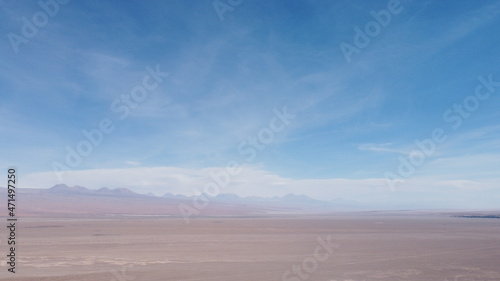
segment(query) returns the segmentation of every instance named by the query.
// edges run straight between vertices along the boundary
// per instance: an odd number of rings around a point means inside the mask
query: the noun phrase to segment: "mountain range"
[[[54,216],[81,215],[89,216],[102,215],[156,215],[181,216],[180,206],[195,206],[196,197],[167,193],[162,196],[156,196],[152,193],[146,194],[140,194],[125,188],[112,188],[103,187],[99,189],[91,189],[81,186],[70,186],[63,184],[58,184],[48,189],[28,188],[18,189],[17,198],[18,204],[17,208],[20,215],[35,216],[50,215]],[[252,215],[263,214],[280,214],[291,213],[298,214],[305,213],[309,214],[314,213],[321,214],[342,211],[353,211],[366,209],[362,204],[345,200],[340,198],[333,201],[324,201],[311,198],[305,195],[288,194],[284,196],[268,198],[258,197],[241,197],[235,194],[229,194],[225,193],[212,196],[205,194],[208,201],[207,206],[199,209],[197,215],[202,216]],[[0,188],[0,194],[6,194],[6,188]]]

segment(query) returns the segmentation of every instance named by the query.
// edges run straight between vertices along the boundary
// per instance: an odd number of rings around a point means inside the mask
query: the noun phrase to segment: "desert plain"
[[[86,217],[70,216],[21,218],[19,224],[16,274],[8,273],[5,261],[0,268],[0,280],[31,281],[132,281],[178,280],[193,281],[223,281],[227,280],[250,281],[286,280],[345,281],[408,280],[473,281],[500,280],[500,219],[455,217],[453,212],[393,212],[361,212],[308,215],[211,216],[190,219],[188,224],[182,217],[160,216],[114,216]],[[2,250],[7,246],[2,238]]]

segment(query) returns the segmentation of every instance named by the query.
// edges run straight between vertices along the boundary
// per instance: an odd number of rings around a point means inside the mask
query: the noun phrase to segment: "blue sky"
[[[13,165],[19,168],[21,186],[47,188],[59,182],[90,187],[127,187],[138,192],[194,194],[231,160],[239,163],[241,171],[232,177],[222,192],[266,196],[283,195],[289,192],[306,194],[319,199],[342,198],[377,204],[389,208],[497,208],[500,197],[500,86],[484,86],[479,79],[500,81],[499,1],[244,1],[219,14],[211,1],[73,1],[52,8],[50,16],[34,1],[0,1],[1,11],[0,125],[0,166],[6,168]],[[122,106],[121,98],[143,83],[148,67],[168,74],[140,101],[129,107],[130,112],[124,119],[111,105],[116,101]],[[350,63],[340,46],[345,43],[355,47],[356,26],[362,31],[375,20],[371,12],[384,13],[391,4],[399,9],[385,26],[379,25],[368,44],[349,56]],[[97,129],[102,120],[109,120],[113,129],[75,166],[67,164],[68,147],[76,150],[79,143],[87,140],[82,131]],[[401,173],[397,168],[415,152],[423,154],[414,141],[432,139],[434,129],[441,129],[446,140],[440,143],[409,173]],[[293,117],[262,144],[252,148],[248,137],[268,137],[270,122],[283,110]],[[40,26],[29,38],[23,35],[24,18],[32,24],[37,20]],[[455,106],[466,102],[465,113],[457,113]],[[54,162],[68,168],[54,173]],[[477,86],[481,88],[482,100],[475,96]],[[397,176],[398,182],[387,178],[387,172]],[[12,34],[22,37],[24,41],[12,41]],[[229,2],[219,1],[215,6],[224,7]]]

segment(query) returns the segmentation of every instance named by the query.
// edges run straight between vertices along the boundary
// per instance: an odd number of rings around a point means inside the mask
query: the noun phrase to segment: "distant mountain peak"
[[[127,188],[126,188],[118,187],[120,188],[116,188],[111,191],[114,191],[112,192],[116,194],[129,195],[136,195],[138,194],[134,192]]]
[[[69,188],[70,187],[65,184],[57,184],[53,186],[48,190],[68,190]]]
[[[162,197],[166,198],[175,199],[190,199],[190,197],[179,194],[175,195],[172,193],[165,193]]]
[[[76,185],[71,187],[65,184],[56,184],[47,191],[51,193],[69,194],[73,194],[106,195],[131,196],[140,195],[126,188],[118,188],[112,189],[105,187],[95,190]]]
[[[65,184],[59,184],[55,185],[49,189],[50,192],[63,193],[89,193],[92,191],[84,187],[76,185],[71,187],[70,187]]]
[[[121,195],[138,195],[138,194],[126,188],[118,188],[112,189],[105,187],[103,187],[95,191],[98,193],[104,194]]]
[[[101,193],[110,193],[111,191],[112,190],[106,187],[103,187],[98,189],[97,188],[96,192]]]
[[[284,202],[302,204],[323,204],[327,203],[327,202],[315,199],[303,194],[297,194],[289,193],[284,196],[278,199]]]
[[[222,193],[217,195],[213,198],[219,199],[230,200],[238,200],[243,199],[243,198],[235,194],[229,193]]]

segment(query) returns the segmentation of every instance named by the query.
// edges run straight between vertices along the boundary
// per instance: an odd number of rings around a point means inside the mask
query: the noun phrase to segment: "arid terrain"
[[[262,281],[269,280],[362,281],[383,280],[476,280],[500,280],[500,220],[492,218],[473,218],[453,217],[454,213],[420,212],[358,212],[315,216],[299,216],[295,215],[240,217],[208,217],[192,219],[188,225],[182,218],[144,216],[136,217],[125,216],[107,217],[55,218],[43,217],[21,218],[17,237],[19,244],[17,274],[8,273],[4,261],[1,266],[0,280],[33,281],[37,280],[66,281],[100,280],[104,281],[153,280],[214,280]],[[7,245],[2,238],[2,250]]]

